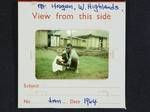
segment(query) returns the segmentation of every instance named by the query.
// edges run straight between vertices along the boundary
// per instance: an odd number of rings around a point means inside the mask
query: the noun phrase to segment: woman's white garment
[[[59,71],[63,71],[63,66],[59,65],[56,63],[57,59],[62,60],[62,57],[60,56],[56,56],[52,64],[52,71],[54,72]]]

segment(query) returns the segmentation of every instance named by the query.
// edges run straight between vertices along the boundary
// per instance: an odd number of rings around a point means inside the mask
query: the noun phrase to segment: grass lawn
[[[90,56],[80,56],[80,63],[78,69],[79,67],[79,72],[78,74],[70,71],[64,71],[58,74],[52,72],[52,63],[56,55],[57,54],[53,51],[44,49],[36,49],[36,78],[39,79],[104,79],[108,78],[108,59],[100,57]]]

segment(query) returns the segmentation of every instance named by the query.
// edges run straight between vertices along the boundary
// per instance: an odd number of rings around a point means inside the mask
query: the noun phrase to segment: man
[[[79,61],[79,57],[76,51],[72,46],[72,44],[68,43],[70,44],[67,44],[66,48],[63,52],[62,56],[63,58],[66,62],[66,63],[63,64],[68,68],[68,69],[76,72],[77,74],[78,72],[78,67]]]

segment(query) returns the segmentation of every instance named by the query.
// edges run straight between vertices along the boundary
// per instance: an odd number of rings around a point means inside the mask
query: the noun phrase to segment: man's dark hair
[[[68,42],[67,47],[72,47],[72,45],[73,44],[69,43]]]

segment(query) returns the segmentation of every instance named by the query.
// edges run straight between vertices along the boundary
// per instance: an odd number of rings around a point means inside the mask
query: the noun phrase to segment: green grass
[[[54,59],[57,54],[53,51],[44,49],[36,49],[36,78],[39,79],[104,79],[108,78],[108,59],[102,57],[88,56],[80,56],[80,63],[78,69],[79,67],[79,72],[78,74],[70,71],[64,71],[58,74],[52,72],[52,63]]]

